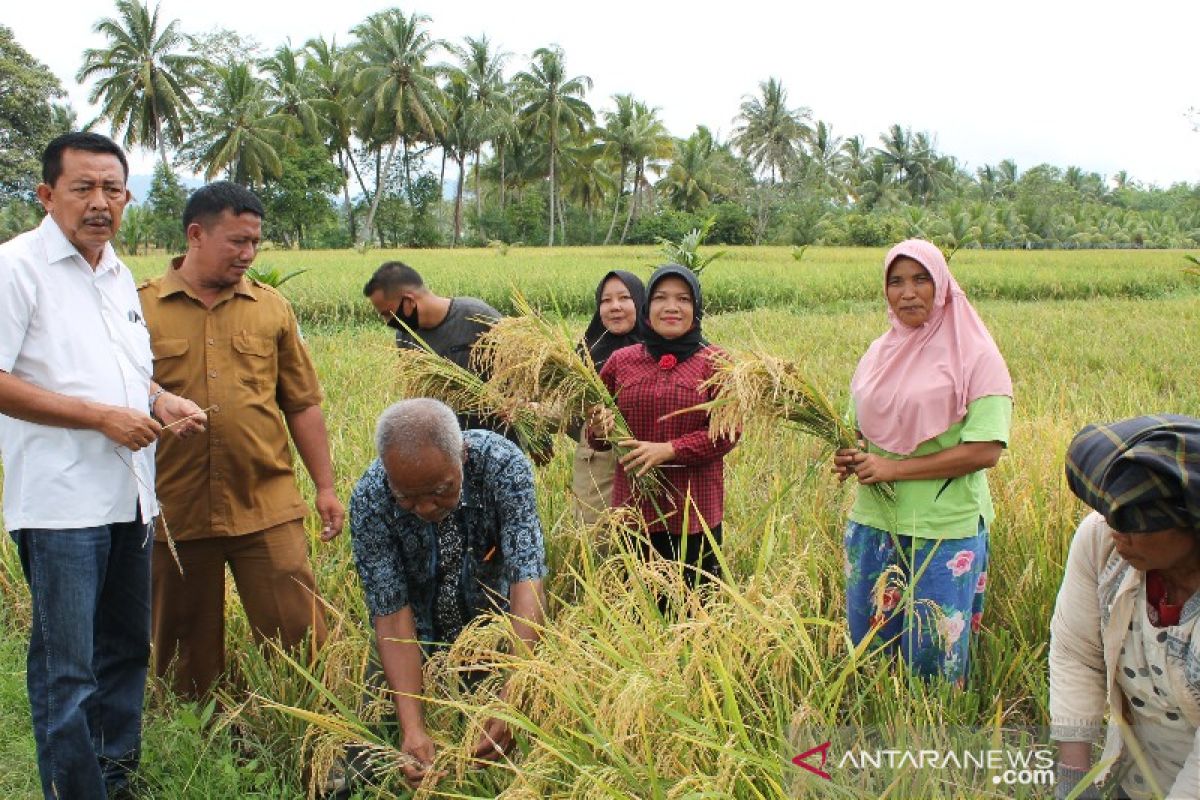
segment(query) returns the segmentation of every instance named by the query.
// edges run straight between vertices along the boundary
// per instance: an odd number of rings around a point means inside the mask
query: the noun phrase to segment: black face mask
[[[419,306],[413,301],[413,310],[411,314],[405,314],[403,311],[403,300],[398,305],[394,314],[390,316],[385,320],[385,324],[394,329],[399,330],[403,330],[405,325],[412,330],[419,330]]]

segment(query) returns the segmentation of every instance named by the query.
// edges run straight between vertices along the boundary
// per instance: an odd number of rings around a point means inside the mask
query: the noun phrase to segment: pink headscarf
[[[884,260],[885,294],[888,269],[897,258],[908,257],[920,263],[929,273],[935,285],[934,305],[926,322],[916,329],[903,324],[889,307],[888,316],[892,328],[873,342],[860,361],[850,384],[859,428],[870,442],[893,453],[909,455],[923,442],[941,434],[965,417],[968,405],[977,398],[995,395],[1012,396],[1012,384],[1007,366],[988,330],[952,276],[940,250],[932,243],[915,238],[894,245]]]

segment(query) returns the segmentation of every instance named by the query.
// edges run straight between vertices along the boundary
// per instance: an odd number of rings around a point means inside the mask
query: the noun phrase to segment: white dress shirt
[[[132,275],[108,243],[94,271],[48,214],[38,227],[0,245],[0,370],[47,390],[68,396],[147,412],[152,360],[149,338]],[[133,453],[96,431],[34,424],[0,414],[0,457],[4,472],[3,501],[4,525],[9,531],[28,528],[60,529],[89,527],[133,521],[136,504],[146,522],[159,512],[154,494],[154,445]]]

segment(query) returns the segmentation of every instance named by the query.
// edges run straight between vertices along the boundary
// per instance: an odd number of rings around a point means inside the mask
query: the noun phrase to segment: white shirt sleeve
[[[1089,741],[1099,738],[1107,708],[1106,668],[1101,635],[1101,624],[1097,588],[1099,576],[1097,548],[1104,535],[1098,523],[1102,518],[1093,514],[1082,520],[1072,540],[1062,585],[1058,595],[1050,628],[1051,634],[1049,657],[1051,738],[1060,741]]]
[[[22,349],[28,327],[36,306],[36,297],[33,286],[22,278],[20,260],[7,248],[0,251],[0,370],[11,372]]]

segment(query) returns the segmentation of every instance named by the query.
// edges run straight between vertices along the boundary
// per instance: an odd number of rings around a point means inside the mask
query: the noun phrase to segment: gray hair
[[[453,458],[461,459],[463,451],[463,439],[460,426],[454,411],[443,402],[429,398],[415,398],[400,401],[388,407],[378,418],[375,435],[375,444],[378,455],[382,458],[385,453],[400,447],[409,454],[431,446]]]

